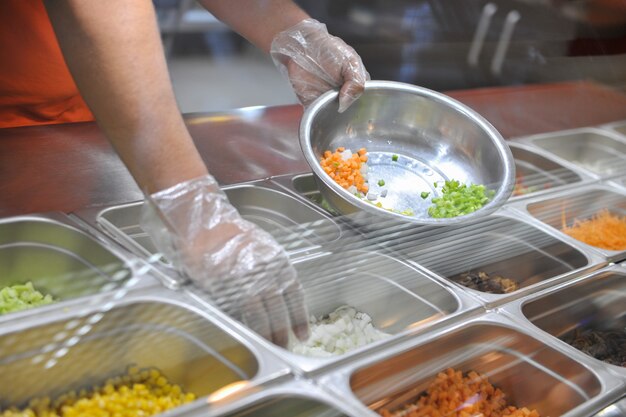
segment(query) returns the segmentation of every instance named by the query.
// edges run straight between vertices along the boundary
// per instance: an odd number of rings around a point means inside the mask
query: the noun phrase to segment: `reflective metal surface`
[[[403,259],[429,271],[442,280],[453,282],[465,291],[469,291],[489,306],[496,305],[563,280],[577,276],[590,269],[596,269],[606,264],[601,258],[584,252],[558,238],[551,235],[532,225],[510,212],[501,210],[495,215],[465,227],[453,227],[443,231],[439,228],[431,229],[407,229],[399,232],[388,240],[387,247]],[[489,293],[467,288],[461,285],[464,273],[485,273],[492,277],[500,276],[514,281],[516,286],[514,291],[506,293]]]
[[[535,136],[523,140],[532,144],[553,154],[562,160],[600,177],[604,177],[622,173],[626,174],[626,141],[621,140],[619,136],[605,130],[588,128],[576,130]]]
[[[244,218],[256,224],[274,236],[291,255],[305,251],[324,243],[332,242],[340,237],[341,232],[338,226],[326,215],[316,210],[284,192],[272,188],[271,184],[264,182],[225,187],[224,191],[232,204]],[[157,252],[150,238],[140,227],[141,212],[143,201],[109,208],[96,214],[91,210],[77,214],[93,226],[95,214],[95,223],[139,256],[146,257]],[[169,273],[170,277],[177,274],[170,268]],[[166,265],[168,260],[163,259]]]
[[[300,106],[290,106],[187,116],[187,121],[201,153],[223,185],[286,174],[263,184],[271,193],[259,192],[248,184],[233,187],[232,201],[266,227],[276,229],[283,245],[294,241],[293,259],[303,279],[312,313],[321,315],[346,302],[370,313],[377,326],[395,335],[390,339],[326,361],[306,358],[276,347],[221,313],[187,287],[175,291],[160,289],[153,277],[177,278],[162,265],[138,275],[135,268],[153,249],[140,233],[136,203],[102,212],[101,222],[123,231],[113,235],[135,255],[128,254],[94,229],[68,232],[63,226],[96,226],[95,219],[103,206],[139,200],[141,194],[117,157],[93,124],[0,130],[0,215],[57,209],[87,213],[92,217],[48,218],[44,225],[28,216],[24,233],[14,226],[26,218],[0,220],[0,275],[24,273],[51,291],[75,296],[50,306],[0,317],[0,369],[4,379],[16,384],[0,384],[0,404],[25,403],[30,396],[95,385],[126,370],[130,362],[160,368],[172,381],[206,394],[242,378],[250,379],[239,402],[207,408],[206,398],[174,411],[171,415],[216,416],[277,415],[376,416],[366,405],[394,399],[412,383],[420,387],[447,365],[481,367],[515,398],[555,415],[564,410],[567,417],[586,417],[603,409],[599,417],[620,415],[620,405],[609,406],[626,393],[622,370],[590,358],[530,323],[521,312],[522,303],[557,312],[564,327],[576,325],[573,317],[590,307],[611,312],[602,320],[613,324],[622,319],[622,279],[585,275],[621,257],[593,249],[561,234],[525,209],[537,203],[538,212],[560,211],[564,201],[567,213],[584,214],[581,208],[611,206],[624,215],[618,179],[588,188],[597,177],[563,161],[558,163],[584,180],[571,184],[543,160],[518,155],[521,167],[566,184],[513,201],[496,215],[462,228],[438,228],[385,220],[358,229],[343,218],[329,216],[304,201],[321,204],[313,175],[292,176],[309,170],[296,141]],[[599,86],[592,86],[599,95],[588,94],[587,83],[577,83],[568,95],[564,85],[452,93],[485,115],[504,135],[513,136],[607,122],[624,109],[622,97]],[[481,293],[458,285],[449,280],[469,266],[514,274],[522,288],[511,296]],[[133,276],[115,286],[121,291],[108,291],[108,265]],[[561,118],[573,108],[610,95],[609,106],[596,105],[575,117]],[[529,143],[518,146],[551,161],[547,151]],[[45,282],[49,271],[63,275],[64,281]],[[352,374],[358,395],[372,402],[361,402],[351,391]],[[601,127],[613,138],[620,132],[609,125]],[[90,320],[94,321],[86,334],[74,335]],[[612,274],[622,277],[625,266],[613,266]],[[398,382],[385,392],[379,388],[388,381]],[[548,305],[541,299],[557,300]]]
[[[348,365],[321,379],[320,383],[332,391],[341,392],[347,404],[358,402],[374,411],[401,409],[403,405],[416,400],[439,372],[452,368],[466,372],[471,370],[487,375],[491,383],[505,393],[507,402],[520,407],[534,408],[543,416],[585,417],[603,408],[607,404],[621,397],[624,389],[624,382],[604,369],[595,369],[572,358],[549,340],[533,334],[501,314],[489,313],[477,318],[454,325],[423,338],[413,340],[395,348]],[[372,413],[360,415],[378,415]]]
[[[235,381],[246,380],[256,383],[286,375],[287,369],[274,358],[270,360],[263,353],[243,342],[240,337],[213,324],[192,300],[179,293],[155,290],[129,296],[105,312],[98,304],[82,310],[66,311],[60,308],[47,315],[7,324],[0,329],[0,372],[12,384],[2,384],[0,391],[0,406],[23,406],[34,397],[49,396],[53,398],[66,392],[103,385],[108,378],[125,375],[130,365],[143,369],[157,368],[171,383],[180,385],[183,390],[203,397]]]
[[[589,185],[572,190],[556,193],[541,199],[531,199],[524,205],[516,206],[522,207],[532,216],[543,224],[549,226],[553,232],[562,238],[576,243],[599,253],[610,261],[619,261],[626,258],[626,250],[611,250],[589,245],[574,239],[561,232],[564,226],[571,227],[575,219],[581,220],[590,218],[605,209],[615,215],[622,216],[626,215],[626,192],[617,188],[606,185]]]
[[[61,301],[111,291],[123,285],[132,276],[132,269],[119,254],[72,224],[66,216],[61,214],[50,214],[46,216],[28,216],[0,219],[0,288],[31,282],[36,290],[52,296],[54,300]]]
[[[445,225],[468,221],[492,212],[506,202],[512,191],[515,175],[512,155],[499,133],[481,116],[450,97],[422,88],[406,84],[380,81],[366,82],[365,91],[358,101],[343,113],[337,113],[337,92],[330,92],[321,97],[306,110],[301,121],[300,142],[306,159],[316,176],[322,195],[341,213],[348,214],[361,210],[375,215],[423,224]],[[381,193],[385,188],[388,192],[386,197],[379,197],[375,202],[381,202],[384,208],[380,208],[357,197],[337,184],[320,166],[319,161],[325,150],[335,151],[340,146],[355,152],[364,146],[368,152],[368,173],[370,192]],[[427,212],[431,200],[421,198],[420,192],[429,192],[431,197],[440,196],[443,182],[452,179],[465,183],[483,184],[496,193],[492,201],[474,213],[456,218],[438,219],[430,217]],[[414,215],[404,216],[399,212],[412,209]],[[384,181],[384,186],[378,186],[379,179]],[[397,162],[392,159],[393,155],[398,155]],[[436,181],[441,185],[435,188]]]
[[[622,122],[613,123],[603,126],[604,127],[611,130],[616,132],[625,137],[626,137],[626,121],[620,121]]]
[[[341,251],[337,254],[325,253],[312,258],[295,259],[294,264],[305,293],[305,298],[310,314],[319,318],[344,305],[349,305],[371,316],[375,328],[396,336],[351,351],[343,355],[324,358],[302,356],[277,347],[255,334],[249,334],[255,340],[299,370],[309,373],[319,373],[360,356],[365,355],[417,333],[421,333],[449,321],[478,312],[479,304],[465,294],[460,294],[430,278],[406,263],[379,253],[367,251]],[[207,300],[190,287],[188,291],[209,308],[213,308]],[[241,325],[225,317],[225,321],[236,327]]]
[[[221,401],[209,401],[209,410],[198,410],[198,412],[179,414],[186,417],[198,417],[202,416],[211,417],[215,416],[242,417],[249,416],[272,417],[276,416],[311,417],[333,417],[354,416],[358,415],[349,407],[342,403],[341,399],[326,392],[314,384],[303,380],[296,380],[286,383],[267,386],[242,398],[234,400],[228,399]]]
[[[626,332],[626,272],[617,268],[612,268],[595,274],[590,277],[576,282],[542,296],[526,300],[521,306],[521,312],[531,323],[549,334],[562,340],[568,340],[577,329],[590,329],[600,331]],[[620,367],[609,364],[617,372],[622,374],[626,379],[626,367]],[[602,343],[596,337],[595,343]],[[621,352],[626,356],[626,352]]]
[[[587,178],[569,169],[541,154],[531,147],[527,147],[521,144],[513,142],[508,142],[515,161],[516,181],[514,190],[511,199],[521,198],[533,195],[543,194],[557,188],[581,182]]]

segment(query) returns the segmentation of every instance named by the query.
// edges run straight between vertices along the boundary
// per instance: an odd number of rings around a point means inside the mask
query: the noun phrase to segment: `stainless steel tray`
[[[611,124],[602,125],[601,128],[609,129],[610,130],[618,133],[624,137],[625,139],[626,137],[626,121],[619,121],[621,122],[609,123]]]
[[[0,385],[0,406],[24,406],[34,397],[48,396],[52,398],[69,391],[103,385],[107,378],[124,375],[129,365],[141,368],[157,368],[173,383],[181,385],[183,389],[204,398],[196,402],[205,405],[206,396],[235,381],[246,380],[250,386],[289,377],[289,369],[284,363],[248,342],[235,332],[226,330],[215,323],[209,313],[187,296],[181,293],[157,287],[120,298],[113,303],[86,307],[81,312],[57,310],[43,317],[32,317],[6,323],[0,327],[0,372],[8,383]]]
[[[331,215],[335,216],[339,215],[324,199],[320,191],[313,174],[311,173],[301,173],[303,174],[276,176],[271,178],[271,181],[291,192],[301,196],[311,202]]]
[[[376,416],[375,410],[383,408],[396,408],[418,397],[438,373],[450,367],[464,371],[474,370],[487,375],[491,383],[503,390],[510,403],[537,409],[542,416],[586,417],[621,397],[624,392],[624,381],[602,367],[594,367],[583,354],[570,357],[570,350],[539,334],[535,334],[511,320],[505,315],[491,312],[481,316],[451,326],[436,333],[417,338],[402,345],[349,364],[319,378],[319,385],[340,396],[347,405],[363,408],[359,416]]]
[[[508,144],[515,160],[516,174],[516,187],[510,201],[514,201],[531,196],[541,195],[565,187],[573,187],[578,186],[581,182],[593,179],[593,177],[581,172],[577,172],[572,169],[566,167],[551,159],[550,154],[537,148],[520,143],[509,141]]]
[[[322,244],[337,240],[341,235],[341,229],[329,216],[283,191],[266,180],[232,186],[223,189],[234,207],[246,218],[272,234],[287,251],[292,258],[316,249]],[[136,255],[145,259],[157,251],[148,235],[140,227],[141,212],[143,204],[141,201],[104,209],[97,212],[86,210],[75,214],[84,221],[104,231],[114,238]],[[163,273],[159,276],[169,287],[177,287],[183,281],[163,257],[160,264]]]
[[[313,258],[296,260],[294,264],[305,292],[305,298],[310,314],[320,317],[328,314],[342,305],[349,305],[372,316],[374,327],[393,335],[390,339],[382,340],[341,355],[328,358],[316,358],[299,355],[277,346],[244,328],[242,324],[231,319],[214,310],[219,315],[234,328],[240,328],[248,333],[250,338],[290,364],[299,372],[315,374],[362,356],[416,334],[428,331],[465,316],[480,313],[480,304],[466,294],[456,292],[449,287],[432,279],[406,263],[383,254],[369,251],[342,251],[334,253],[322,253]],[[190,287],[189,293],[209,308],[215,309],[204,295]]]
[[[82,230],[65,215],[60,213],[51,213],[44,215],[31,215],[0,219],[0,288],[12,285],[32,282],[35,288],[45,294],[50,294],[56,300],[65,306],[72,303],[83,303],[85,297],[112,292],[127,285],[131,277],[143,262],[132,259],[105,239],[90,234],[86,231]],[[21,316],[34,314],[41,309],[48,309],[56,304],[0,316],[0,322],[12,319],[16,314]],[[143,276],[132,283],[134,287],[150,286],[158,283],[148,276]]]
[[[519,214],[507,209],[504,209],[484,220],[463,227],[443,228],[407,228],[394,233],[383,233],[377,238],[382,239],[390,238],[386,245],[389,251],[440,280],[454,286],[460,291],[470,293],[489,308],[563,281],[602,267],[608,263],[602,257],[595,253],[578,248],[526,221]],[[460,284],[461,273],[485,271],[489,276],[498,275],[516,281],[519,287],[516,291],[503,294],[494,294],[471,289]]]
[[[331,417],[358,416],[338,398],[328,393],[309,381],[303,380],[293,380],[286,383],[273,384],[248,393],[244,397],[237,392],[223,399],[214,400],[214,397],[221,397],[218,393],[209,397],[208,405],[181,407],[177,413],[171,415],[189,417],[213,417],[217,416],[240,417],[252,416],[269,417],[281,416],[298,417]]]
[[[503,307],[504,312],[522,324],[534,330],[539,329],[547,337],[560,338],[567,335],[583,325],[590,325],[599,329],[624,330],[626,326],[626,268],[614,265],[603,269],[592,274],[524,298]],[[604,368],[615,374],[626,382],[626,367],[621,367],[603,362],[588,355],[589,362],[595,362],[594,368]],[[573,350],[577,350],[561,340],[559,342]]]
[[[583,128],[579,129],[530,136],[516,139],[518,142],[532,145],[549,153],[564,166],[578,169],[592,176],[599,178],[626,173],[626,141],[624,137],[614,132],[596,128]]]
[[[594,252],[602,256],[609,262],[617,262],[626,258],[626,250],[621,251],[604,249],[586,244],[570,237],[562,232],[563,216],[570,227],[573,219],[587,219],[601,210],[606,209],[615,214],[622,216],[626,215],[626,191],[606,184],[593,184],[570,190],[555,193],[541,198],[533,198],[511,205],[514,209],[531,217],[541,227],[563,240],[577,246],[582,247],[589,252]]]

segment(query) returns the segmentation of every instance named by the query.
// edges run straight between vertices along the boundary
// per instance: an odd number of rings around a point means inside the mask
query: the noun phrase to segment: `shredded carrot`
[[[591,219],[581,220],[575,219],[572,226],[568,227],[565,221],[565,215],[563,211],[562,215],[562,231],[572,237],[589,245],[610,250],[626,250],[626,216],[615,215],[605,209],[594,215]]]
[[[363,164],[367,162],[367,152],[365,148],[361,148],[345,161],[341,153],[345,151],[345,147],[340,147],[333,153],[327,149],[320,161],[321,166],[327,174],[337,182],[341,186],[346,189],[352,186],[356,187],[356,190],[365,194],[368,192],[368,186],[364,177],[361,171]]]
[[[461,372],[450,368],[443,372],[439,373],[435,379],[429,386],[425,394],[419,397],[416,403],[407,405],[402,409],[391,412],[383,408],[380,414],[384,417],[468,417],[472,416],[495,417],[539,417],[539,413],[533,409],[515,407],[507,404],[504,393],[500,389],[496,388],[488,381],[486,376],[471,370],[465,377]]]

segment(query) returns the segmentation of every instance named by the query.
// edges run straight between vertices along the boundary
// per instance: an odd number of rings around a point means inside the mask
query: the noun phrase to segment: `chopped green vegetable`
[[[394,154],[392,157],[392,161],[398,161],[398,155]]]
[[[420,195],[422,199],[427,199],[430,194],[430,192],[428,192],[424,191],[423,193],[422,191]]]
[[[18,311],[47,304],[54,302],[53,298],[49,295],[45,295],[34,289],[33,284],[29,282],[25,284],[19,284],[4,288],[0,290],[0,314],[3,314]]]
[[[385,185],[385,181],[382,179],[381,178],[378,182],[379,187],[380,186],[384,186]]]
[[[468,186],[455,180],[445,181],[445,185],[442,188],[442,196],[432,199],[433,205],[429,207],[428,212],[431,217],[436,218],[450,218],[469,214],[481,208],[488,203],[495,193],[493,190],[486,189],[484,185],[478,185],[472,184]]]
[[[433,184],[436,189],[438,186],[438,182],[434,182]]]

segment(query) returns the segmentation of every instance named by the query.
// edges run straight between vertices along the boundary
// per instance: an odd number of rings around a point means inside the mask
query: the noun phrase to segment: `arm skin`
[[[45,4],[67,64],[82,95],[94,114],[99,125],[122,159],[141,188],[148,193],[159,191],[184,181],[206,175],[207,170],[193,143],[178,109],[169,77],[152,1],[148,0],[45,0]],[[205,7],[260,49],[268,52],[275,35],[309,16],[290,0],[200,0]]]
[[[118,153],[141,188],[150,194],[184,181],[206,175],[207,170],[193,143],[177,106],[168,73],[153,6],[151,0],[46,0],[45,4],[67,64],[82,95],[94,114],[99,125]]]
[[[225,23],[257,47],[268,54],[272,41],[276,34],[310,17],[291,0],[198,0],[202,5],[219,19]]]

